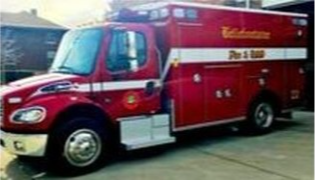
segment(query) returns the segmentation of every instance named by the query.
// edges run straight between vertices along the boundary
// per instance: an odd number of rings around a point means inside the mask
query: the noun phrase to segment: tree
[[[13,35],[11,30],[7,29],[3,29],[2,31],[1,29],[1,43],[0,50],[1,48],[0,67],[1,75],[0,79],[1,83],[5,82],[6,79],[5,76],[7,70],[12,70],[14,71],[19,63],[23,55],[23,54],[20,49],[12,35]]]

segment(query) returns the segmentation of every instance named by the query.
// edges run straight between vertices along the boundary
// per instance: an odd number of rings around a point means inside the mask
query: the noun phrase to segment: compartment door
[[[197,64],[196,65],[190,64],[182,64],[180,70],[181,72],[179,80],[180,87],[179,112],[179,118],[175,118],[179,120],[177,125],[182,126],[197,125],[205,122],[205,99],[204,92],[205,88],[204,83],[202,66]]]
[[[209,122],[216,121],[225,120],[241,116],[241,108],[242,102],[241,104],[242,99],[240,90],[242,86],[241,75],[241,65],[236,64],[232,65],[222,64],[224,65],[211,65],[205,66],[205,86],[206,86],[205,90],[206,108],[205,112],[207,121]]]

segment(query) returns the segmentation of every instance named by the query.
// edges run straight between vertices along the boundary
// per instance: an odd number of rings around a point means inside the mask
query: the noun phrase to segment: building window
[[[48,50],[46,54],[47,60],[47,64],[49,68],[52,63],[55,57],[56,53],[56,51],[50,50],[49,51]]]
[[[11,29],[6,28],[2,28],[4,29],[1,29],[1,53],[0,64],[4,66],[8,69],[15,69],[15,68],[20,61],[23,56],[23,51],[22,53],[20,45],[17,41],[17,39],[15,36],[15,31]]]
[[[2,31],[1,34],[1,41],[7,41],[9,42],[14,41],[15,37],[14,39],[14,31],[10,29],[6,28],[2,28],[4,29],[0,31]]]
[[[56,34],[54,33],[47,33],[46,36],[45,43],[47,44],[56,45],[58,42],[58,38]]]

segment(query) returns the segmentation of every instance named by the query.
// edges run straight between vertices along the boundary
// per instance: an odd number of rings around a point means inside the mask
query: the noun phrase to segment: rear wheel
[[[50,160],[55,163],[51,166],[52,170],[56,171],[63,174],[78,174],[86,172],[91,170],[99,166],[103,157],[105,157],[104,160],[108,160],[111,154],[110,148],[112,148],[109,142],[109,136],[106,131],[104,124],[94,119],[90,118],[73,118],[68,122],[64,124],[55,130],[52,134],[49,151]]]
[[[274,106],[271,102],[267,101],[260,100],[253,103],[251,108],[249,110],[246,124],[245,126],[246,130],[252,134],[260,134],[269,132],[272,128],[273,123],[274,125],[275,114],[275,110]]]

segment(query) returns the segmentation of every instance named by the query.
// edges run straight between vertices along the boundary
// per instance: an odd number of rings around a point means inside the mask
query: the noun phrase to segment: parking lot
[[[314,156],[314,135],[314,114],[309,112],[295,112],[292,120],[281,120],[276,124],[274,132],[261,136],[245,136],[239,135],[228,128],[213,128],[202,131],[202,133],[193,132],[186,134],[180,136],[178,142],[158,153],[139,152],[124,155],[109,165],[89,174],[70,178],[61,177],[47,172],[40,165],[23,163],[15,159],[15,156],[9,155],[1,149],[1,179],[25,180],[28,179],[86,179],[93,180],[104,179],[118,180],[122,179],[135,180],[143,179],[176,180],[201,180],[205,179],[220,180],[312,180],[314,176],[314,168],[313,164]],[[151,149],[152,152],[156,149]]]

